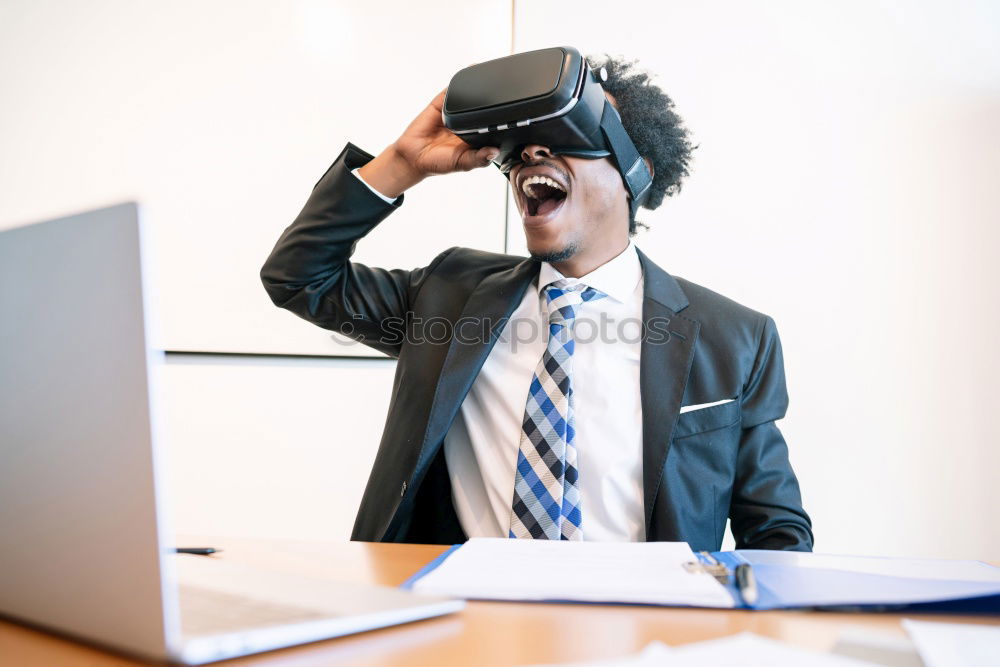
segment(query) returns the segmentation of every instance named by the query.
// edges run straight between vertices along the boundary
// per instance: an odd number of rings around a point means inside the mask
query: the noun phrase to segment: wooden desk
[[[475,665],[481,667],[610,658],[637,652],[653,639],[677,645],[749,631],[808,648],[828,650],[835,644],[842,630],[851,626],[901,636],[900,614],[847,614],[787,611],[759,612],[608,606],[470,602],[463,613],[230,661],[225,665],[315,665],[420,666]],[[344,544],[189,538],[177,543],[222,547],[225,553],[216,556],[246,564],[322,578],[398,585],[445,549],[439,546],[354,543]],[[0,621],[0,664],[21,667],[136,665],[141,663],[13,623]],[[1000,625],[1000,618],[941,616],[922,616],[925,620],[958,621]]]

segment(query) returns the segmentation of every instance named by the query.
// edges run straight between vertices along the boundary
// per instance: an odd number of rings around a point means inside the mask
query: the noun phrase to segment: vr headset
[[[520,150],[527,144],[545,145],[553,155],[592,159],[611,157],[621,175],[630,199],[630,212],[633,219],[638,208],[646,199],[652,182],[652,175],[624,128],[619,114],[606,97],[600,81],[606,80],[606,71],[594,72],[577,50],[571,47],[555,47],[512,55],[467,67],[454,75],[447,90],[442,112],[444,125],[472,147],[495,146],[501,151],[494,161],[506,176],[521,160]]]

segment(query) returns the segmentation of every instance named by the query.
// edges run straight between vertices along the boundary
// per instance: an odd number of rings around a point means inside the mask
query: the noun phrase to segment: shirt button
[[[404,480],[401,486],[401,490],[400,493],[401,497],[405,495],[407,488],[407,482],[405,481]]]

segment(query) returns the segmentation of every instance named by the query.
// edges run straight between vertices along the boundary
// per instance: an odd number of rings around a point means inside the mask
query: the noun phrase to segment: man
[[[499,153],[495,148],[472,149],[442,125],[443,92],[415,119],[395,143],[373,158],[350,143],[318,182],[300,215],[284,232],[262,270],[262,280],[273,302],[324,328],[342,332],[399,360],[383,437],[354,528],[353,540],[452,543],[474,536],[556,539],[688,541],[694,549],[718,550],[729,518],[738,548],[812,549],[812,532],[776,421],[784,416],[787,403],[780,344],[773,320],[693,283],[668,275],[630,242],[636,226],[621,175],[611,160],[557,156],[545,145],[525,145],[510,176],[531,259],[451,247],[426,267],[411,271],[376,269],[349,261],[356,242],[403,203],[403,192],[429,176],[484,167]],[[646,208],[656,208],[686,177],[691,145],[669,98],[630,63],[607,58],[604,88],[654,177]],[[428,321],[447,328],[445,340],[423,328]]]

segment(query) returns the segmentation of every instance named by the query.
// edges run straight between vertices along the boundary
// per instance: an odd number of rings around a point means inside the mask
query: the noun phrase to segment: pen
[[[752,606],[758,601],[758,590],[752,568],[749,564],[744,563],[737,566],[735,570],[735,575],[736,583],[744,602],[748,606]]]
[[[197,548],[176,548],[174,552],[181,554],[210,555],[218,552],[222,550],[209,547],[201,547]]]

